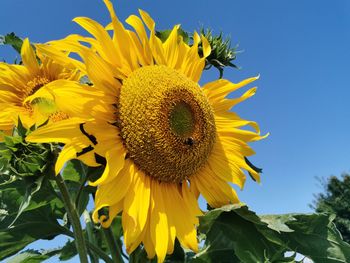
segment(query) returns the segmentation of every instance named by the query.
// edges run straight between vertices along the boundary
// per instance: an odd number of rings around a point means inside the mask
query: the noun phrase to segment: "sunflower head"
[[[120,133],[129,157],[144,173],[159,181],[179,183],[188,178],[204,165],[211,151],[215,141],[216,133],[213,111],[208,100],[200,89],[199,85],[177,71],[161,65],[143,67],[133,72],[123,84],[118,103],[118,113],[116,118],[119,122]]]
[[[89,32],[94,38],[73,35],[40,48],[49,54],[55,48],[78,53],[84,62],[87,74],[96,89],[104,94],[92,101],[95,111],[92,119],[88,119],[90,112],[86,111],[86,121],[78,125],[70,120],[55,123],[39,129],[29,136],[28,140],[39,142],[59,141],[66,144],[59,158],[60,165],[72,158],[82,158],[92,152],[105,159],[105,168],[102,176],[90,184],[98,187],[95,197],[94,221],[107,228],[117,214],[121,213],[126,250],[131,254],[142,242],[150,259],[157,255],[159,263],[164,261],[166,255],[173,252],[176,237],[183,247],[198,251],[197,230],[198,216],[202,214],[197,201],[200,193],[212,208],[240,201],[230,183],[244,187],[246,170],[255,180],[259,181],[259,175],[246,161],[245,157],[255,154],[247,143],[262,139],[258,125],[254,122],[242,119],[230,109],[255,94],[256,88],[251,88],[241,96],[232,99],[226,98],[230,93],[257,80],[252,77],[236,84],[222,79],[200,86],[198,82],[205,66],[205,60],[211,53],[209,42],[203,35],[193,33],[193,42],[190,46],[179,33],[179,25],[174,26],[164,42],[157,36],[154,20],[145,12],[140,9],[140,17],[132,14],[126,21],[134,30],[127,29],[119,20],[110,1],[105,0],[112,22],[105,27],[88,18],[81,17],[73,19]],[[75,96],[76,101],[84,100],[86,93]],[[108,208],[108,215],[99,216],[99,211]],[[241,128],[248,125],[253,127],[254,131]],[[56,97],[55,103],[65,99]]]
[[[35,124],[40,125],[48,119],[52,121],[58,120],[59,115],[64,118],[67,118],[67,114],[56,114],[60,111],[52,99],[42,98],[28,99],[36,94],[51,85],[58,80],[65,80],[78,81],[80,77],[79,71],[73,66],[66,62],[66,64],[58,63],[47,56],[37,52],[30,43],[28,39],[25,39],[21,47],[21,52],[22,64],[18,65],[14,64],[0,63],[0,108],[2,111],[0,121],[0,130],[10,130],[17,124],[18,116],[22,121],[24,126],[28,128]],[[62,53],[60,56],[64,57],[67,55]]]

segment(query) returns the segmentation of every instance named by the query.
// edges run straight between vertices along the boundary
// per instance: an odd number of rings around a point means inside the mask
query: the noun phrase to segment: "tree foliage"
[[[350,243],[350,174],[343,174],[340,178],[335,176],[329,177],[326,181],[322,182],[324,188],[324,192],[317,195],[313,205],[312,206],[317,212],[322,213],[335,214],[336,216],[334,222],[346,242]]]

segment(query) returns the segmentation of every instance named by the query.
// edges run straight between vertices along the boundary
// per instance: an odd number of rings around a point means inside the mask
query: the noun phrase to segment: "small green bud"
[[[208,41],[211,47],[211,54],[206,58],[206,62],[205,69],[209,69],[213,66],[219,70],[221,79],[223,75],[223,69],[228,66],[230,67],[239,68],[231,62],[236,59],[236,54],[238,53],[236,49],[237,47],[231,48],[231,40],[228,38],[224,39],[222,32],[218,36],[214,36],[211,29],[206,29],[206,31],[203,27],[200,31],[202,35],[204,35]],[[201,45],[200,44],[199,53],[202,57],[202,53],[203,54]]]

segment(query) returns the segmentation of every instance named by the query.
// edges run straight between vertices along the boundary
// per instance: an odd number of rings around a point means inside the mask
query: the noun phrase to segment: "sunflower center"
[[[170,112],[169,121],[171,130],[177,135],[183,137],[192,133],[194,128],[194,118],[193,113],[190,106],[184,102],[178,102],[173,108]]]
[[[45,85],[50,82],[46,77],[36,76],[38,77],[36,77],[27,83],[27,88],[26,97],[33,95],[35,92]]]
[[[54,101],[46,98],[36,98],[30,102],[23,102],[23,106],[27,109],[26,110],[32,114],[36,111],[37,113],[36,115],[44,120],[45,118],[49,118],[53,122],[69,118],[68,114],[58,111],[58,110]],[[24,94],[23,100],[37,92],[41,88],[51,81],[45,77],[41,76],[38,76],[27,82],[26,88],[26,92]]]
[[[212,149],[216,136],[216,129],[212,109],[206,97],[203,93],[199,85],[175,70],[162,66],[147,66],[134,71],[123,84],[119,98],[118,107],[118,125],[123,142],[131,158],[138,168],[147,175],[164,182],[181,182],[194,174],[205,164]]]

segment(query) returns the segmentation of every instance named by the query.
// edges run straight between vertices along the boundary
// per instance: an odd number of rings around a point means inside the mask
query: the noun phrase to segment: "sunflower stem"
[[[69,219],[72,225],[75,240],[75,244],[79,255],[80,261],[82,263],[88,263],[87,252],[86,246],[81,225],[79,216],[75,205],[70,196],[67,186],[64,181],[61,175],[59,174],[55,176],[54,177],[57,185],[62,195],[63,200],[67,213]]]
[[[92,243],[88,241],[86,241],[87,247],[97,254],[99,257],[107,263],[114,263],[114,261],[102,250],[99,247]],[[74,238],[74,234],[69,229],[63,228],[67,231],[65,231],[65,235],[66,235],[70,237]]]
[[[96,240],[94,235],[93,232],[93,225],[89,212],[85,209],[83,213],[83,216],[86,226],[87,241],[91,242],[92,244],[96,244]],[[90,249],[89,250],[89,254],[91,263],[98,263],[98,258],[96,254]]]
[[[115,263],[123,263],[121,247],[120,247],[115,239],[112,231],[110,227],[108,228],[102,228],[105,237],[109,248],[111,253],[112,258]]]

